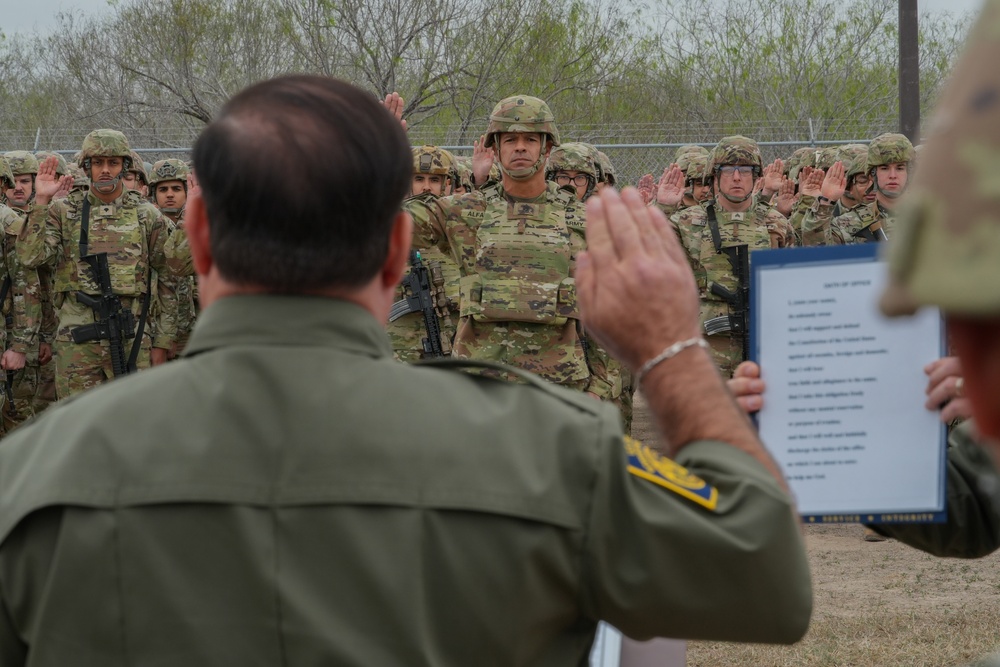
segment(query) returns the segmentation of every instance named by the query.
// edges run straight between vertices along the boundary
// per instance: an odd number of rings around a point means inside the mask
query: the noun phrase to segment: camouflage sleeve
[[[649,205],[649,206],[658,208],[667,218],[671,218],[675,214],[679,212],[683,207],[682,203],[674,205],[667,205],[661,204],[654,199]]]
[[[0,227],[2,234],[4,269],[2,278],[4,282],[10,281],[3,305],[4,315],[9,319],[6,342],[14,352],[25,354],[37,349],[39,330],[41,326],[41,286],[39,282],[37,270],[25,268],[18,258],[16,250],[16,240],[22,226],[22,219],[10,209],[0,208]]]
[[[43,265],[54,264],[60,251],[62,236],[62,230],[61,213],[66,205],[57,200],[47,206],[33,206],[16,244],[18,258],[25,267],[36,268]]]
[[[834,205],[829,202],[808,206],[801,220],[800,238],[803,246],[811,246],[833,245],[838,244],[839,235],[835,234],[833,229]]]
[[[170,234],[164,245],[164,250],[167,268],[176,276],[193,276],[195,272],[187,234],[182,225],[175,228]]]
[[[168,349],[172,346],[176,335],[176,323],[178,307],[176,291],[177,277],[173,275],[168,267],[165,246],[170,236],[168,223],[164,217],[158,213],[149,223],[149,242],[150,266],[157,271],[157,278],[154,282],[156,295],[151,294],[149,299],[155,298],[159,305],[159,311],[156,315],[153,347]]]
[[[418,248],[439,247],[445,254],[450,254],[450,248],[447,240],[446,223],[446,214],[439,200],[433,198],[417,196],[406,200],[403,207],[413,217],[413,247]]]
[[[671,221],[679,238],[697,282],[700,293],[707,289],[707,279],[705,270],[700,261],[700,247],[701,237],[705,225],[693,225],[692,222],[695,217],[703,214],[703,210],[698,207],[690,207],[671,217]]]
[[[767,214],[766,218],[772,248],[783,248],[792,247],[800,245],[798,235],[789,221],[780,212],[775,209],[771,209]]]
[[[622,389],[622,368],[620,362],[611,357],[608,353],[591,338],[587,338],[586,360],[591,373],[588,384],[584,390],[597,396],[603,400],[612,401],[620,396]]]
[[[41,296],[42,320],[40,334],[40,342],[46,343],[50,343],[54,340],[58,327],[58,320],[54,306],[53,299],[53,293],[54,277],[52,271],[49,267],[39,267],[38,275],[41,288]]]

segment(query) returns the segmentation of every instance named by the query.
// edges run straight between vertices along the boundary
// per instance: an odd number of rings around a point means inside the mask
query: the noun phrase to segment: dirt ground
[[[809,632],[804,639],[792,647],[700,642],[687,643],[687,667],[756,666],[876,667],[881,666],[938,667],[969,664],[1000,649],[1000,552],[978,560],[938,559],[893,540],[872,543],[863,541],[860,525],[815,525],[804,528],[813,577],[814,609]],[[647,443],[657,439],[641,397],[637,395],[633,435]]]

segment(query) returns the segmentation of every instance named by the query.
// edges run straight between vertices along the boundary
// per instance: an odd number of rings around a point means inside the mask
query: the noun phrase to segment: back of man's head
[[[247,88],[229,100],[195,143],[193,158],[209,221],[212,258],[222,276],[234,284],[254,286],[275,292],[294,293],[337,287],[356,287],[365,284],[379,271],[385,258],[392,221],[410,188],[412,157],[402,126],[371,94],[344,82],[322,76],[296,75],[272,79]]]

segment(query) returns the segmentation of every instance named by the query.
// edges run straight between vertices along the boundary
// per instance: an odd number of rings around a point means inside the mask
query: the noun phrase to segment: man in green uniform
[[[113,130],[95,130],[84,139],[79,165],[89,174],[90,188],[73,190],[65,199],[51,200],[61,187],[65,189],[69,177],[56,177],[56,159],[51,157],[40,165],[35,187],[35,205],[16,244],[19,257],[27,268],[51,267],[54,278],[54,305],[59,319],[54,344],[57,395],[60,399],[85,391],[129,371],[165,361],[168,345],[174,333],[176,299],[171,281],[157,280],[157,290],[162,309],[156,330],[160,339],[151,347],[147,320],[151,286],[151,270],[165,271],[164,245],[168,222],[137,192],[126,189],[121,181],[132,160],[125,135]],[[118,353],[113,353],[112,339],[120,341]],[[101,282],[110,283],[110,294],[102,291]],[[103,255],[108,270],[99,268]]]
[[[408,200],[406,208],[414,218],[414,245],[419,248],[436,246],[452,255],[460,269],[460,315],[452,354],[457,357],[501,362],[531,371],[554,383],[588,392],[596,397],[612,401],[620,390],[620,378],[612,377],[605,353],[597,345],[588,345],[577,305],[575,278],[576,256],[586,248],[584,207],[574,195],[545,180],[544,164],[551,149],[561,144],[553,115],[544,100],[519,94],[498,102],[491,115],[484,142],[503,175],[500,181],[469,194],[428,201],[419,198]]]
[[[32,153],[25,151],[11,151],[4,155],[14,180],[14,187],[3,191],[4,198],[16,217],[7,216],[3,224],[3,255],[7,269],[0,292],[4,294],[3,304],[5,319],[10,325],[20,321],[22,326],[12,326],[7,332],[7,348],[25,352],[25,365],[19,372],[8,371],[6,378],[15,409],[4,412],[8,430],[49,406],[55,399],[51,341],[55,334],[56,322],[52,305],[51,272],[46,269],[27,269],[19,261],[16,250],[16,241],[34,205],[34,185],[38,169],[38,161]]]
[[[807,563],[794,506],[747,418],[736,408],[700,342],[694,279],[665,219],[629,189],[622,197],[610,190],[589,203],[591,244],[578,273],[588,329],[641,375],[643,391],[664,433],[663,453],[623,437],[613,408],[525,373],[520,384],[454,371],[486,362],[451,359],[424,365],[394,362],[382,327],[409,254],[412,220],[399,208],[412,180],[411,155],[401,126],[364,90],[324,77],[292,76],[257,84],[230,100],[198,138],[193,156],[203,194],[189,198],[186,227],[206,306],[183,359],[60,404],[2,444],[0,459],[0,663],[93,666],[163,663],[182,665],[584,665],[600,619],[635,637],[668,636],[758,642],[794,642],[805,633],[812,605]],[[663,287],[650,295],[647,279]]]
[[[169,229],[172,236],[184,225],[184,212],[188,194],[188,178],[190,170],[183,161],[176,159],[166,159],[158,161],[152,165],[148,181],[152,196],[153,203],[170,222]],[[161,338],[158,331],[153,332],[153,346],[169,347],[168,358],[173,359],[187,344],[198,312],[197,301],[197,285],[193,275],[167,277],[175,283],[177,310],[174,336]],[[159,302],[155,300],[156,314],[160,309]],[[155,281],[161,279],[157,274]]]
[[[740,246],[748,253],[754,249],[787,247],[796,244],[795,236],[786,219],[769,205],[768,201],[780,185],[782,174],[778,168],[768,188],[754,196],[755,182],[764,175],[761,154],[756,141],[742,136],[724,137],[712,151],[709,171],[713,177],[715,198],[709,203],[684,209],[672,218],[697,279],[702,301],[702,323],[727,318],[734,324],[715,329],[709,338],[715,360],[724,377],[729,378],[743,358],[743,347],[748,332],[740,330],[736,324],[740,316],[738,310],[749,305],[735,303],[743,287],[738,281],[735,249]],[[675,166],[663,174],[655,205],[670,213],[683,200],[684,192],[677,178],[679,170]],[[728,299],[720,287],[734,297]]]
[[[420,251],[420,258],[428,272],[428,285],[431,292],[440,341],[440,356],[450,356],[455,333],[455,323],[458,319],[459,289],[459,270],[451,256],[434,247]],[[410,196],[431,201],[450,194],[458,182],[454,156],[448,151],[431,145],[413,148],[413,174]],[[386,326],[395,357],[401,361],[412,362],[428,356],[429,343],[425,343],[430,335],[423,312],[418,310],[397,317],[393,315]],[[416,296],[405,279],[397,291],[397,302]]]
[[[814,203],[801,219],[801,234],[803,245],[849,244],[886,240],[894,230],[898,200],[906,190],[910,165],[916,153],[908,138],[901,134],[887,133],[877,137],[869,144],[867,156],[867,173],[871,180],[876,200],[854,208],[838,217],[834,217],[835,208],[849,186],[843,162],[837,161],[825,172],[816,172],[800,182],[799,188],[804,200],[808,196]]]

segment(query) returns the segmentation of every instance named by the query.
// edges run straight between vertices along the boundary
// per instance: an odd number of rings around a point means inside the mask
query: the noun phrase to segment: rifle
[[[866,242],[879,242],[888,240],[881,219],[876,221],[854,233],[853,236],[856,238],[862,239]]]
[[[115,377],[128,374],[134,370],[125,353],[125,340],[135,338],[135,317],[131,310],[123,308],[120,297],[113,293],[106,252],[81,256],[92,268],[101,291],[101,295],[93,296],[81,291],[76,294],[78,302],[93,309],[95,316],[95,323],[74,327],[71,331],[74,342],[79,343],[104,339],[109,340],[113,373]]]
[[[419,252],[411,249],[410,258],[411,268],[401,283],[407,296],[393,304],[390,310],[389,322],[393,322],[408,313],[422,312],[427,337],[422,339],[423,357],[442,357],[446,355],[442,345],[440,324],[435,306],[435,293],[443,295],[444,279],[439,267],[433,272],[423,262]]]
[[[745,362],[749,357],[749,254],[748,245],[742,244],[721,249],[727,256],[738,282],[738,289],[734,292],[713,281],[710,292],[726,301],[730,310],[730,315],[713,318],[705,321],[704,326],[707,335],[725,332],[742,337],[742,358]]]

